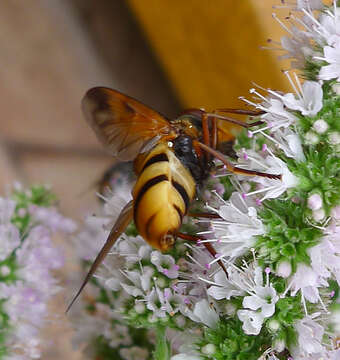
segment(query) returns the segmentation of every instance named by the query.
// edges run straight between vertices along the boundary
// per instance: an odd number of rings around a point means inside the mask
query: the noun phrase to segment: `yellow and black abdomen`
[[[176,233],[180,227],[182,223],[183,216],[187,213],[189,205],[194,198],[196,189],[196,184],[190,172],[175,155],[174,151],[168,147],[168,143],[160,143],[145,156],[144,155],[137,160],[136,170],[138,178],[132,193],[134,201],[134,218],[135,224],[141,236],[153,247],[163,251],[167,249],[166,237]]]

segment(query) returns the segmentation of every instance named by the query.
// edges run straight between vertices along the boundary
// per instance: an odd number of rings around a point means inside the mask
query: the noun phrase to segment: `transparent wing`
[[[84,97],[82,103],[82,108],[87,121],[94,130],[97,136],[111,154],[122,161],[126,161],[133,160],[142,149],[155,138],[158,139],[165,135],[169,134],[171,127],[169,122],[161,115],[150,108],[130,97],[112,89],[101,87],[97,87],[89,90]]]

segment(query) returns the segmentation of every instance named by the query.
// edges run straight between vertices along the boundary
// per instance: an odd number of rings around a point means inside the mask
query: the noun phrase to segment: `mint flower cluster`
[[[292,59],[291,66],[299,71],[300,78],[293,70],[285,73],[292,87],[292,92],[287,94],[269,89],[250,89],[253,98],[243,98],[246,104],[262,112],[253,120],[262,120],[263,124],[237,136],[234,147],[238,158],[236,166],[273,174],[281,174],[282,180],[229,174],[221,168],[202,191],[201,210],[220,216],[213,219],[189,220],[182,228],[205,238],[196,246],[178,240],[171,253],[163,254],[150,248],[131,226],[117,243],[88,288],[75,313],[76,343],[86,343],[86,353],[101,359],[244,360],[335,360],[340,358],[340,300],[338,296],[340,281],[340,31],[340,5],[336,0],[328,7],[319,0],[298,0],[280,5],[290,8],[290,16],[283,22],[274,15],[287,32],[279,44],[284,57]],[[119,208],[128,201],[112,193],[101,214],[88,218],[84,229],[75,240],[85,266],[96,255],[106,238]],[[202,245],[203,241],[212,244],[218,253],[213,259]],[[129,194],[129,190],[117,188],[119,194]],[[219,261],[223,262],[228,275],[220,268]]]
[[[53,274],[53,270],[61,268],[65,262],[62,252],[52,243],[51,236],[57,231],[69,233],[75,230],[75,224],[70,220],[62,216],[53,205],[55,201],[54,195],[46,188],[42,186],[35,186],[25,191],[18,185],[9,198],[0,198],[0,330],[0,359],[9,360],[39,359],[45,344],[39,334],[41,329],[45,326],[49,318],[47,304],[50,298],[60,290],[57,279]]]

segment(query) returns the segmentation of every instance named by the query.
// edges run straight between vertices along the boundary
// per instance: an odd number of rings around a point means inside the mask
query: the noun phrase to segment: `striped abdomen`
[[[191,174],[176,157],[172,149],[167,146],[167,143],[161,143],[154,148],[144,157],[138,160],[137,171],[138,178],[132,193],[134,201],[134,218],[135,224],[141,236],[152,246],[161,250],[166,250],[167,246],[164,240],[166,237],[176,233],[182,224],[182,218],[187,212],[189,206],[195,195],[196,184]]]

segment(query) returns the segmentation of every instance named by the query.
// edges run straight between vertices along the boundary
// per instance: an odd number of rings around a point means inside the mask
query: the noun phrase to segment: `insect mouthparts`
[[[160,243],[163,252],[167,250],[173,246],[175,242],[175,238],[173,234],[174,233],[169,232],[162,237],[164,238],[161,238]]]

